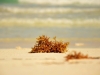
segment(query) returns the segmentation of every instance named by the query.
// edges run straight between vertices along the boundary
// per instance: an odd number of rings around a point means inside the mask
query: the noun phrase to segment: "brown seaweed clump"
[[[66,49],[69,43],[69,42],[64,43],[62,42],[56,41],[56,37],[52,38],[54,39],[54,41],[50,41],[49,39],[50,38],[44,35],[41,36],[40,35],[37,39],[36,43],[32,49],[30,53],[63,53],[67,51]]]
[[[66,61],[74,59],[100,59],[100,57],[90,57],[87,55],[82,54],[84,53],[73,51],[73,52],[69,54],[66,56],[65,55]]]
[[[86,59],[91,58],[87,56],[89,55],[85,55],[80,52],[73,51],[73,52],[69,54],[65,57],[67,61],[73,59]]]

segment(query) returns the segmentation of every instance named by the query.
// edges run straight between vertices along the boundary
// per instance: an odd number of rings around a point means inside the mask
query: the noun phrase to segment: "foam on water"
[[[43,34],[48,36],[51,37],[57,36],[59,38],[65,41],[67,41],[71,42],[71,47],[77,47],[75,46],[82,47],[100,47],[99,45],[100,43],[100,34],[99,36],[100,30],[100,9],[99,0],[94,1],[96,0],[89,1],[85,0],[86,1],[78,0],[73,0],[69,1],[65,0],[58,0],[56,3],[56,0],[50,1],[52,0],[31,0],[35,3],[29,4],[22,4],[26,1],[30,1],[31,2],[30,0],[26,0],[24,1],[20,0],[23,3],[18,4],[0,4],[0,48],[10,48],[18,46],[24,47],[28,47],[33,46],[33,45],[35,42],[35,38]],[[80,45],[81,44],[83,45]]]
[[[76,27],[85,27],[86,28],[91,27],[100,28],[100,19],[83,19],[85,20],[79,19],[72,19],[74,20],[70,19],[58,19],[48,18],[44,19],[46,18],[42,19],[36,18],[32,19],[26,18],[5,18],[7,19],[4,18],[0,20],[0,27],[4,27],[7,26],[5,27],[14,26],[19,26],[23,27],[21,26],[25,27],[29,26],[27,27],[69,27],[67,28],[73,27],[71,28]]]
[[[92,1],[86,0],[69,0],[71,1],[67,0],[52,0],[54,1],[50,0],[19,0],[20,3],[32,3],[45,4],[55,4],[59,5],[66,4],[100,4],[100,1],[98,0],[90,0]]]

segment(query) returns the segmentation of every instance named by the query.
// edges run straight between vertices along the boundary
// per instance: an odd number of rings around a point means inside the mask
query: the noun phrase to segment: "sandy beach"
[[[49,0],[0,0],[0,75],[100,75],[100,0]],[[76,51],[76,56],[72,55],[72,60],[66,61],[65,56],[69,59],[66,60],[70,59],[70,57],[69,53],[73,52],[71,51]],[[60,52],[58,53],[44,53],[46,52]],[[42,36],[42,40],[40,35],[45,35],[49,38]],[[43,53],[33,53],[35,52],[45,52]],[[81,58],[88,58],[86,59],[79,59]],[[41,38],[36,38],[39,36]],[[68,52],[65,51],[68,50]],[[67,56],[69,55],[69,58]],[[50,40],[48,39],[51,38]],[[32,46],[32,51],[31,49]],[[77,54],[78,51],[78,56]]]
[[[68,52],[64,53],[27,53],[32,49],[27,49],[28,48],[24,49],[0,49],[0,75],[100,75],[100,59],[87,59],[75,60],[65,61],[65,58],[64,57],[73,50],[84,53],[84,54],[88,54],[90,56],[96,57],[100,57],[100,49],[98,48],[70,48],[69,47]]]

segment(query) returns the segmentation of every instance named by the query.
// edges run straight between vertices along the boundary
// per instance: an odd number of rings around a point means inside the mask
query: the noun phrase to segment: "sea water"
[[[44,0],[44,3],[32,2],[34,3],[0,3],[0,48],[14,48],[18,46],[25,48],[32,48],[35,43],[36,39],[38,36],[45,35],[51,38],[53,38],[55,35],[58,39],[58,41],[70,42],[69,48],[70,47],[78,47],[76,48],[84,47],[96,48],[100,48],[100,6],[99,4],[95,4],[83,3],[84,4],[77,2],[66,4],[53,3],[55,4],[50,3],[46,4]]]

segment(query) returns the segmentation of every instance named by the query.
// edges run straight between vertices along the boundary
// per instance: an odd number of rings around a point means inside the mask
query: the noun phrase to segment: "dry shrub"
[[[73,52],[69,54],[65,57],[67,61],[71,59],[85,59],[89,58],[88,55],[85,55],[80,52],[73,51]]]
[[[56,37],[53,38],[54,41],[51,41],[49,40],[50,38],[44,35],[40,36],[37,38],[37,39],[36,43],[32,49],[30,53],[53,53],[51,52],[56,53],[63,53],[67,51],[66,49],[69,43],[69,42],[64,43],[62,42],[56,41]]]

